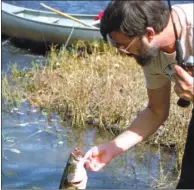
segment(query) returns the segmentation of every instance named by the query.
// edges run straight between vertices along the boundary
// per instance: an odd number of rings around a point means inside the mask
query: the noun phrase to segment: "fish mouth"
[[[81,179],[76,179],[78,180],[75,179],[70,182],[74,187],[82,187],[86,182],[87,184],[87,176],[85,176],[85,177]]]
[[[75,148],[71,153],[72,157],[73,155],[74,160],[79,161],[82,159],[83,159],[84,156],[80,148]]]
[[[74,185],[78,185],[84,180],[72,182],[70,182]]]

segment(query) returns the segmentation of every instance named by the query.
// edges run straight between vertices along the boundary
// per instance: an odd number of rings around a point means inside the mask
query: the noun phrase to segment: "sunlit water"
[[[74,147],[79,146],[86,152],[92,146],[106,142],[114,137],[103,131],[101,132],[95,129],[89,129],[69,128],[68,124],[61,121],[60,117],[54,114],[50,115],[28,104],[24,101],[20,106],[8,112],[2,112],[2,188],[58,188],[62,176],[63,170],[70,152]],[[153,185],[160,185],[161,181],[165,187],[175,187],[175,184],[171,184],[177,176],[174,166],[176,159],[175,153],[163,150],[157,150],[148,146],[143,148],[136,147],[117,157],[103,170],[95,173],[88,171],[88,181],[87,188],[98,189],[145,188],[149,188]],[[32,67],[32,62],[35,61],[41,64],[44,63],[44,56],[32,54],[28,49],[21,49],[10,44],[8,39],[3,41],[2,48],[2,71],[7,72],[9,67],[16,62],[20,70],[26,67]],[[97,1],[84,2],[80,1],[69,1],[63,2],[49,1],[44,3],[69,13],[82,13],[97,14],[100,10],[104,8],[107,2]],[[40,1],[10,1],[14,4],[30,8],[42,9],[39,5]],[[87,8],[92,5],[91,9]]]

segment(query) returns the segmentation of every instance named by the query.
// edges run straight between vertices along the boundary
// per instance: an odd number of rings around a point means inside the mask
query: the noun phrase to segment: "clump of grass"
[[[19,91],[22,97],[26,97],[31,103],[55,112],[59,113],[64,120],[70,119],[72,126],[80,127],[84,127],[88,124],[96,125],[104,129],[111,129],[112,134],[116,134],[126,128],[138,114],[138,112],[145,108],[147,104],[147,97],[142,69],[136,64],[134,59],[118,54],[115,49],[110,47],[103,43],[99,44],[95,42],[88,48],[93,55],[89,55],[81,42],[75,46],[75,52],[68,52],[63,49],[58,51],[53,47],[47,57],[48,64],[44,67],[40,69],[34,69],[24,74],[28,76],[27,79],[20,76],[18,81]],[[188,124],[191,114],[191,108],[184,109],[178,108],[176,104],[177,97],[172,90],[172,101],[169,119],[163,124],[162,134],[155,134],[148,141],[153,143],[157,141],[157,143],[170,145],[172,142],[176,144],[179,159],[181,159]],[[9,84],[3,85],[3,93],[5,96],[16,93],[9,89],[10,94],[5,90]],[[81,56],[77,56],[77,51],[81,47]],[[13,75],[14,81],[18,78]]]
[[[14,81],[13,79],[10,83],[9,81],[9,77],[5,74],[1,74],[3,75],[2,78],[2,103],[3,111],[7,111],[8,110],[12,107],[17,107],[20,103],[22,98],[22,94],[19,92],[19,88],[15,88]],[[12,83],[12,85],[9,84]]]

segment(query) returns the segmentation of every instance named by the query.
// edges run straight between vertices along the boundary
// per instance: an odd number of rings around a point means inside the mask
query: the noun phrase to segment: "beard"
[[[144,66],[148,65],[149,64],[153,61],[153,59],[157,57],[159,51],[159,47],[154,46],[152,47],[144,47],[146,46],[142,43],[141,47],[142,47],[139,51],[139,55],[133,55],[133,56],[138,64],[143,67]]]

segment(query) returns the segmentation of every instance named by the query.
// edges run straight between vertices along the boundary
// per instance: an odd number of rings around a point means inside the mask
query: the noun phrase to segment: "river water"
[[[90,128],[86,129],[70,128],[67,123],[62,122],[59,116],[52,114],[49,115],[44,111],[30,105],[24,100],[21,105],[12,109],[8,112],[2,112],[2,189],[16,188],[20,189],[25,188],[58,188],[62,176],[63,170],[70,152],[74,147],[79,146],[86,152],[92,146],[106,142],[114,137],[105,132]],[[164,150],[157,149],[147,146],[143,147],[136,147],[115,158],[105,169],[99,172],[92,172],[88,171],[88,183],[87,188],[92,189],[103,189],[142,188],[149,188],[153,185],[163,185],[166,187],[176,187],[172,183],[177,176],[174,166],[176,159],[175,153]],[[11,44],[8,39],[4,39],[2,43],[2,72],[9,72],[9,68],[13,63],[17,63],[19,70],[31,66],[32,60],[44,64],[44,56],[40,55],[34,54],[27,49],[22,49]],[[44,2],[44,3],[69,13],[97,13],[105,7],[108,2],[102,1],[67,1],[63,2],[55,1]],[[39,5],[40,1],[8,1],[13,4],[30,8],[41,9]]]

